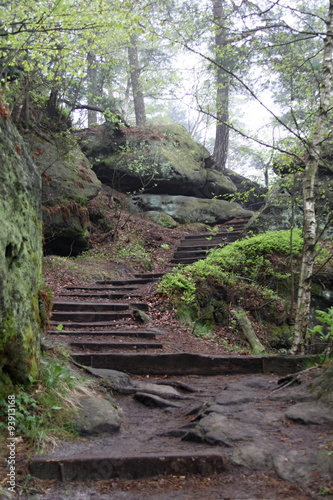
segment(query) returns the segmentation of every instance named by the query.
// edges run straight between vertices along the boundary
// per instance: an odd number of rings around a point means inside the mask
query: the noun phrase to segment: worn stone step
[[[207,251],[202,249],[192,250],[193,249],[190,249],[186,250],[178,250],[174,253],[173,258],[173,259],[180,258],[205,258],[207,255]]]
[[[82,349],[86,350],[88,349],[92,350],[89,352],[104,351],[116,349],[122,349],[126,350],[135,349],[162,349],[163,347],[162,343],[152,342],[149,343],[145,342],[91,342],[81,342],[78,341],[74,342],[70,342],[69,344],[71,348]]]
[[[83,301],[85,302],[73,301],[69,302],[69,301],[64,302],[60,301],[55,301],[53,304],[53,311],[69,311],[73,312],[80,311],[86,312],[93,311],[100,311],[104,312],[109,311],[120,311],[129,309],[129,303],[111,302],[93,302]]]
[[[141,274],[135,274],[134,276],[135,278],[144,279],[150,279],[148,278],[158,279],[164,276],[165,273],[145,273]]]
[[[75,312],[69,311],[54,311],[51,316],[52,321],[65,322],[67,321],[78,322],[95,323],[103,321],[105,322],[110,321],[128,318],[131,318],[131,312],[111,312],[89,311],[79,311]]]
[[[198,260],[202,260],[206,257],[204,256],[200,257],[196,257],[198,258],[193,257],[185,258],[186,257],[180,258],[175,258],[171,259],[171,263],[174,264],[181,264],[188,265],[198,261]]]
[[[138,285],[118,286],[113,286],[99,285],[91,284],[93,285],[72,286],[68,286],[67,285],[66,290],[78,290],[99,291],[114,291],[115,293],[120,292],[126,292],[134,290],[136,290],[140,287]]]
[[[315,355],[299,356],[281,356],[277,355],[259,356],[216,356],[187,353],[135,354],[137,353],[117,354],[88,353],[86,354],[74,354],[73,358],[81,364],[95,368],[111,369],[139,375],[207,375],[273,373],[279,375],[284,375],[302,370],[310,363],[319,362],[320,357]]]
[[[156,278],[132,278],[134,279],[118,280],[100,280],[96,281],[96,284],[103,285],[123,286],[128,285],[140,285],[149,283],[158,279]]]
[[[48,331],[48,335],[57,335],[78,336],[82,336],[86,335],[93,336],[101,336],[124,337],[144,338],[149,339],[156,339],[156,335],[162,335],[162,332],[154,332],[143,330],[99,330],[72,330],[64,329],[62,330],[52,330]]]
[[[115,300],[120,299],[126,296],[126,295],[131,292],[113,293],[107,293],[100,291],[102,292],[62,292],[58,294],[58,297],[75,298],[73,297],[92,298],[106,298],[111,300]],[[138,296],[140,295],[135,295]]]
[[[64,302],[58,301],[53,302],[53,311],[65,311],[72,312],[81,311],[85,312],[94,311],[99,311],[103,312],[110,311],[121,311],[128,310],[130,307],[146,311],[148,310],[148,305],[143,302],[130,302],[126,303],[110,302],[90,302],[68,301]]]
[[[66,328],[90,328],[103,327],[101,328],[108,327],[117,327],[121,325],[125,325],[127,326],[132,324],[132,321],[128,320],[133,318],[126,314],[126,319],[115,319],[103,321],[84,321],[86,322],[69,320],[67,321],[62,321],[61,324]],[[59,321],[54,321],[51,317],[50,324],[50,328],[55,328],[59,325]]]
[[[210,248],[214,248],[219,245],[223,245],[231,243],[225,239],[213,242],[214,241],[210,240],[203,239],[201,240],[182,240],[179,244],[176,250],[183,250],[184,247],[201,248],[209,249]]]
[[[179,252],[179,251],[183,252],[183,251],[187,252],[188,251],[194,251],[192,252],[199,251],[206,252],[206,254],[209,250],[217,248],[217,246],[225,246],[229,244],[230,243],[222,243],[224,244],[217,245],[213,244],[189,245],[180,246],[176,249],[175,253]]]
[[[184,476],[195,474],[209,476],[215,473],[222,473],[225,469],[225,462],[222,454],[216,451],[208,452],[197,452],[169,454],[162,451],[157,454],[147,454],[136,456],[123,456],[94,454],[90,452],[88,456],[65,456],[56,458],[39,456],[31,459],[30,466],[30,472],[33,477],[50,480],[69,481],[82,481],[87,482],[95,480],[105,480],[113,478],[126,479],[136,479],[161,475]]]
[[[243,231],[239,230],[230,231],[225,231],[214,234],[210,233],[203,233],[195,235],[187,235],[183,238],[186,240],[199,240],[209,238],[211,242],[212,241],[218,240],[227,237],[235,237],[236,239],[243,234]]]

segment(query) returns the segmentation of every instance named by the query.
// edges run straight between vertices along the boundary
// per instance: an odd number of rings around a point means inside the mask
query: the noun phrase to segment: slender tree
[[[146,119],[146,115],[144,97],[140,75],[141,75],[141,70],[139,62],[138,47],[138,37],[136,34],[132,34],[130,39],[130,43],[128,49],[129,72],[132,90],[134,106],[136,125],[145,125],[147,120]]]
[[[227,166],[227,162],[229,145],[229,109],[230,77],[224,68],[226,64],[225,58],[226,48],[228,44],[225,22],[225,2],[222,0],[212,0],[213,17],[215,37],[215,59],[216,63],[215,67],[216,103],[216,129],[214,149],[214,158],[216,170],[224,172]]]
[[[308,327],[310,311],[312,277],[315,255],[315,247],[317,239],[316,228],[315,196],[314,195],[316,177],[323,150],[323,145],[326,138],[329,124],[329,116],[331,105],[331,97],[333,70],[333,0],[329,0],[328,14],[326,20],[326,32],[324,40],[321,83],[320,88],[319,103],[316,120],[312,134],[309,138],[307,143],[308,157],[305,163],[303,179],[303,209],[304,213],[303,226],[303,232],[304,242],[298,293],[297,309],[292,350],[292,354],[304,353],[306,336]]]

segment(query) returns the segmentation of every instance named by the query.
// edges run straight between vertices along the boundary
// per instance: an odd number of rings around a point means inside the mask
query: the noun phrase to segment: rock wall
[[[42,233],[41,210],[41,180],[37,169],[27,152],[21,137],[8,120],[5,106],[0,104],[0,218],[1,222],[0,229],[0,397],[8,394],[16,383],[25,384],[29,382],[29,377],[37,374],[40,345],[41,327],[40,306],[42,282]]]
[[[177,222],[184,224],[199,222],[210,224],[222,223],[233,218],[250,218],[253,214],[253,212],[242,208],[238,203],[215,199],[204,199],[187,196],[178,196],[151,194],[145,194],[130,197],[128,200],[128,206],[132,212],[138,212],[143,211],[148,213],[152,211],[162,212],[173,218]]]
[[[69,136],[61,137],[54,136],[47,141],[29,133],[24,139],[28,145],[30,153],[42,177],[42,194],[45,253],[55,253],[61,255],[76,255],[82,251],[88,249],[89,229],[89,216],[87,208],[87,203],[98,194],[101,188],[101,183],[90,167],[90,163],[79,148],[75,139]]]
[[[252,217],[252,205],[256,208],[262,204],[263,193],[259,186],[231,172],[225,175],[214,169],[214,162],[208,150],[202,145],[195,142],[185,128],[180,125],[157,125],[123,128],[111,139],[113,131],[105,125],[77,132],[82,149],[91,162],[98,178],[113,189],[130,195],[127,206],[130,210],[146,212],[160,212],[172,217],[179,223],[199,222],[212,224],[236,217]],[[252,199],[241,196],[240,202],[250,210],[243,211],[241,206],[233,201],[238,201],[235,180],[246,192],[250,187]]]

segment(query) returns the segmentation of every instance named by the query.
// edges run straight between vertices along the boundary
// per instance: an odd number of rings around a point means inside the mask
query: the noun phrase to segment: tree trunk
[[[304,354],[305,350],[306,337],[309,320],[310,311],[312,278],[315,254],[316,232],[316,221],[314,192],[315,180],[322,151],[326,127],[328,123],[328,114],[330,107],[330,98],[332,83],[332,78],[333,66],[332,62],[333,46],[333,0],[329,0],[329,7],[326,36],[324,40],[324,53],[322,67],[322,78],[320,92],[320,102],[316,121],[312,137],[308,142],[308,160],[306,161],[303,180],[303,206],[304,216],[303,223],[304,241],[300,276],[295,324],[293,345],[291,351],[292,354]]]
[[[94,96],[97,92],[96,86],[97,80],[97,73],[96,60],[94,54],[88,52],[87,57],[87,71],[88,103],[90,104],[95,101],[90,97]],[[88,109],[88,127],[97,122],[97,111],[92,109]]]
[[[239,307],[239,310],[233,310],[233,313],[237,321],[244,336],[249,343],[252,349],[252,353],[255,355],[261,355],[265,353],[265,348],[261,343],[254,330],[250,321],[247,316],[245,311]]]
[[[128,49],[128,54],[130,77],[131,83],[134,103],[135,117],[136,121],[136,125],[146,125],[146,118],[144,98],[140,81],[140,71],[138,54],[137,45],[137,39],[136,35],[132,35]]]
[[[215,49],[216,71],[216,133],[213,157],[215,161],[215,169],[224,172],[227,166],[227,162],[229,143],[229,128],[227,124],[229,120],[229,92],[230,84],[228,74],[222,69],[224,65],[224,51],[226,46],[223,5],[222,0],[213,0],[213,16],[215,28]]]

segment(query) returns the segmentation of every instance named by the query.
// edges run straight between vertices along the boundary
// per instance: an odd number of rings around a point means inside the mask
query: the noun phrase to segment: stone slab
[[[33,458],[30,464],[30,473],[35,477],[43,479],[48,479],[64,481],[83,481],[104,480],[112,478],[129,479],[136,479],[146,477],[151,477],[165,474],[178,476],[192,474],[196,474],[204,476],[208,476],[215,473],[222,473],[225,469],[225,463],[222,454],[213,452],[211,453],[196,453],[195,455],[186,453],[180,454],[165,454],[124,457],[97,456],[74,456],[70,458],[65,458],[49,459],[46,457],[37,457]]]
[[[77,354],[73,356],[75,360],[82,364],[96,368],[108,368],[135,374],[144,374],[187,375],[191,374],[204,375],[238,374],[253,373],[274,373],[278,375],[284,375],[298,371],[310,360],[315,361],[317,356],[233,356],[211,356],[188,353],[182,353],[176,354],[172,353],[154,354],[100,354],[88,353],[86,354]]]

